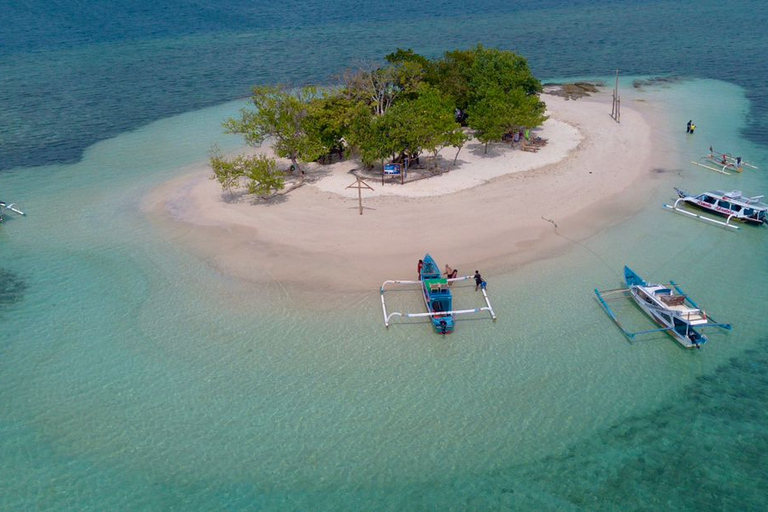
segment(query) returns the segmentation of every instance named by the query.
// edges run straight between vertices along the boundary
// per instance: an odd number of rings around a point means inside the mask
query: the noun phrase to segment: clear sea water
[[[29,217],[8,219],[0,229],[0,510],[766,510],[768,475],[767,235],[764,228],[729,232],[672,215],[659,207],[672,198],[671,184],[690,189],[737,188],[755,194],[768,190],[768,80],[764,59],[766,15],[761,2],[579,1],[500,2],[402,1],[378,5],[353,0],[326,2],[44,2],[0,2],[0,199],[21,202]],[[167,238],[139,209],[147,192],[205,158],[212,143],[233,149],[239,142],[221,134],[220,120],[236,112],[252,84],[322,82],[346,68],[404,46],[429,56],[479,43],[520,51],[543,79],[608,78],[615,67],[628,77],[679,77],[636,90],[624,79],[625,101],[662,100],[671,124],[659,127],[679,149],[679,167],[660,171],[655,196],[641,212],[554,257],[488,277],[499,322],[462,322],[445,341],[420,325],[383,330],[377,289],[351,300],[352,307],[317,313],[284,296],[223,276]],[[716,317],[736,325],[732,334],[714,334],[703,350],[686,352],[664,334],[629,344],[591,298],[593,287],[617,288],[624,263],[653,280],[675,279]],[[689,166],[710,144],[742,154],[762,168],[729,178]],[[692,117],[699,128],[686,139],[682,126]]]

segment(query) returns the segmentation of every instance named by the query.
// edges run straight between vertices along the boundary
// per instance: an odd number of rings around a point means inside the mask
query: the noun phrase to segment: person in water
[[[686,132],[689,133],[691,133],[692,120],[689,120],[687,124],[687,128]]]
[[[691,134],[693,134],[695,130],[696,126],[695,124],[691,124],[690,131]]]

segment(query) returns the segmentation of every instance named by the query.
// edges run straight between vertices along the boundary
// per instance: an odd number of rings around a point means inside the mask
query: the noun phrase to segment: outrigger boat
[[[699,161],[691,161],[692,164],[723,174],[729,175],[735,172],[742,173],[744,167],[759,169],[755,166],[745,161],[740,157],[734,157],[729,153],[714,152],[710,145],[709,154],[699,159]]]
[[[7,203],[3,201],[0,201],[0,223],[3,219],[3,214],[5,210],[9,210],[20,215],[24,216],[25,214],[24,212],[15,207],[14,208],[14,203]]]
[[[648,283],[625,265],[624,275],[627,288],[603,291],[595,290],[599,303],[630,341],[639,335],[657,332],[667,332],[685,348],[699,348],[709,339],[699,331],[704,328],[717,327],[730,331],[732,327],[730,324],[718,323],[694,302],[672,281],[669,285]],[[662,326],[661,328],[634,332],[630,332],[623,327],[608,304],[618,294],[620,298],[631,297],[640,308],[658,324]]]
[[[763,196],[745,197],[741,191],[735,191],[727,192],[716,190],[702,193],[694,196],[675,187],[678,198],[673,205],[664,204],[665,208],[708,222],[735,229],[740,229],[731,223],[732,219],[752,224],[761,225],[768,222],[768,204],[762,203]],[[725,222],[696,214],[681,208],[680,203],[686,203],[717,215],[727,217]]]
[[[395,280],[385,281],[380,288],[381,300],[384,318],[384,325],[388,328],[393,317],[414,318],[429,317],[435,332],[445,335],[454,332],[456,315],[478,313],[488,311],[492,320],[496,320],[496,316],[491,306],[484,281],[480,287],[486,307],[458,310],[453,310],[453,298],[449,284],[454,282],[471,280],[475,276],[465,276],[454,278],[442,278],[439,267],[428,253],[424,258],[419,281]],[[416,285],[420,285],[427,312],[421,313],[388,312],[385,300],[385,295],[388,285]]]

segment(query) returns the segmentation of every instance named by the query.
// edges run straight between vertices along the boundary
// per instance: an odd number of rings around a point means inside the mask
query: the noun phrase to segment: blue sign
[[[391,175],[400,175],[401,173],[401,165],[399,164],[386,164],[384,167],[384,174]]]

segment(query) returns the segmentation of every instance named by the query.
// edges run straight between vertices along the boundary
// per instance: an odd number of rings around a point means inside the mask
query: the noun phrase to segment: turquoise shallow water
[[[204,157],[213,140],[227,148],[234,143],[219,134],[219,120],[239,108],[237,102],[168,119],[94,146],[80,164],[37,169],[40,185],[32,187],[22,172],[2,175],[3,190],[24,200],[30,217],[11,219],[3,228],[0,249],[8,290],[1,305],[0,368],[2,507],[12,509],[285,509],[464,509],[761,508],[763,501],[766,387],[764,354],[766,281],[764,228],[727,232],[668,213],[659,206],[673,198],[671,184],[697,188],[737,186],[749,191],[767,186],[759,171],[728,178],[685,165],[717,138],[717,147],[737,148],[764,166],[764,151],[736,138],[749,106],[740,88],[716,81],[690,81],[625,93],[626,104],[650,94],[696,120],[699,130],[688,140],[673,126],[658,127],[680,140],[680,168],[662,170],[655,198],[639,214],[553,258],[488,277],[499,322],[461,322],[455,334],[444,340],[422,324],[382,329],[377,290],[355,299],[351,309],[316,313],[282,296],[221,276],[158,232],[138,208],[147,191]],[[702,351],[684,351],[664,334],[629,344],[593,301],[592,287],[618,287],[621,266],[626,263],[653,280],[675,279],[710,311],[737,326],[732,334],[715,334]],[[670,483],[678,474],[694,472],[698,478]],[[475,300],[472,289],[460,292],[465,301]]]
[[[29,217],[8,219],[0,229],[0,510],[762,510],[766,508],[768,411],[765,228],[732,233],[676,216],[660,208],[675,197],[671,187],[740,189],[749,194],[765,193],[766,144],[765,10],[760,2],[601,2],[544,0],[534,5],[488,2],[467,13],[464,4],[399,2],[394,5],[304,2],[301,10],[259,2],[222,1],[215,11],[183,2],[71,5],[30,1],[3,4],[0,41],[0,199],[21,202]],[[679,165],[656,173],[654,195],[641,211],[555,257],[487,277],[499,322],[462,322],[448,340],[432,335],[425,324],[382,329],[378,291],[349,298],[350,309],[312,312],[279,290],[266,290],[222,276],[159,231],[140,209],[147,192],[203,159],[213,143],[230,150],[239,142],[221,134],[220,121],[238,110],[250,84],[268,82],[322,82],[345,67],[403,46],[431,56],[477,43],[520,50],[538,74],[548,77],[607,75],[617,66],[625,74],[706,77],[658,84],[631,92],[632,78],[623,79],[625,105],[650,95],[664,103],[670,123],[655,127],[677,147]],[[676,280],[716,318],[735,324],[732,334],[714,333],[703,350],[686,352],[663,334],[629,344],[593,300],[593,287],[616,288],[624,263],[651,280]],[[711,145],[745,156],[762,168],[729,178],[690,166]],[[699,129],[686,139],[683,124],[692,117]],[[713,37],[713,19],[726,28]],[[477,300],[470,289],[460,299]]]

